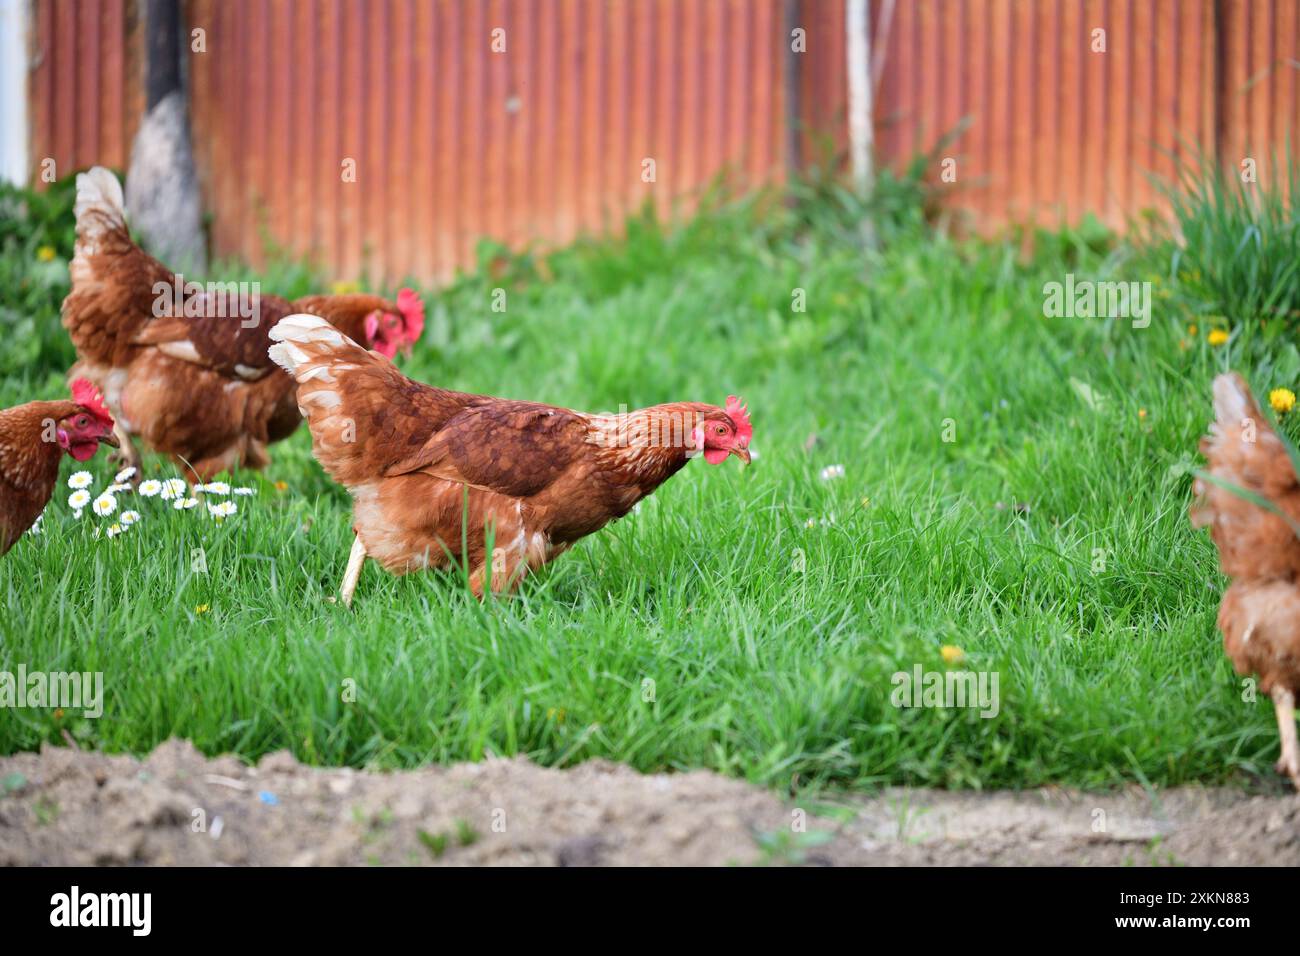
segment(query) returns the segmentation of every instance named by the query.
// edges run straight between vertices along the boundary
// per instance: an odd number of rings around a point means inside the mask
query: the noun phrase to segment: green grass
[[[752,200],[723,204],[676,228],[637,217],[623,242],[582,242],[544,261],[512,257],[431,296],[427,339],[404,370],[425,382],[594,410],[740,394],[749,401],[759,457],[749,469],[692,463],[628,518],[587,539],[507,601],[479,605],[452,573],[394,578],[368,566],[351,612],[331,603],[350,547],[348,499],[313,462],[305,429],[273,450],[274,461],[237,517],[222,523],[151,507],[143,524],[113,541],[92,538],[93,518],[72,521],[61,486],[39,537],[27,537],[0,564],[0,668],[104,671],[107,710],[96,722],[40,709],[0,710],[0,753],[32,748],[69,732],[85,746],[141,752],[174,735],[250,759],[286,746],[307,762],[395,767],[522,753],[554,766],[602,756],[649,770],[707,767],[776,787],[905,783],[973,787],[1221,781],[1270,774],[1277,746],[1271,706],[1245,703],[1213,625],[1222,586],[1212,545],[1185,517],[1196,443],[1210,415],[1210,379],[1223,368],[1242,368],[1258,388],[1297,384],[1300,359],[1291,343],[1260,350],[1246,327],[1225,348],[1210,348],[1178,286],[1161,285],[1150,329],[1120,321],[1043,318],[1043,282],[1160,272],[1167,248],[1134,252],[1090,231],[1043,236],[1029,261],[1011,243],[961,244],[896,222],[880,248],[862,249],[843,226],[846,210],[823,204],[794,211]],[[961,646],[969,669],[999,672],[1000,715],[890,706],[891,674],[918,664],[942,670],[941,646]],[[47,361],[0,380],[0,406],[57,394],[63,369]],[[266,290],[297,292],[305,275],[297,269],[262,277]],[[50,342],[59,335],[56,315],[35,316]],[[191,549],[206,549],[207,574],[191,572]],[[496,285],[508,288],[507,311],[490,311]],[[111,471],[101,455],[90,464],[101,488]],[[807,312],[791,311],[793,289],[806,290]],[[840,479],[818,477],[832,463],[845,467]]]

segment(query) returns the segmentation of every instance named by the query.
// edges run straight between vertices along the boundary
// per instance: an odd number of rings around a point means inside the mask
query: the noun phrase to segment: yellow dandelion
[[[1193,323],[1188,326],[1188,333],[1192,336],[1196,336],[1198,332],[1197,324]]]
[[[964,662],[965,658],[964,651],[959,647],[952,645],[944,645],[941,649],[941,655],[945,663],[952,665]]]
[[[1284,414],[1290,411],[1295,406],[1296,400],[1296,396],[1294,392],[1286,388],[1276,388],[1269,392],[1269,401],[1274,411],[1280,414]]]
[[[42,262],[48,262],[53,261],[56,256],[56,251],[52,246],[44,245],[37,249],[37,259]]]
[[[287,490],[289,486],[286,482],[282,481],[276,481],[274,486],[277,491],[283,492]]]
[[[1147,416],[1147,410],[1143,408],[1144,409],[1139,409],[1138,414],[1139,419],[1145,419]]]
[[[1214,347],[1218,347],[1228,342],[1230,336],[1226,330],[1220,329],[1215,329],[1210,331],[1207,339],[1209,344]]]
[[[194,610],[195,614],[202,614],[207,613],[210,609],[210,604],[202,604],[196,606]]]

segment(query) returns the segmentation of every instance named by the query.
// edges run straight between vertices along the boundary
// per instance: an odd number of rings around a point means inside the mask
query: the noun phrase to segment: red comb
[[[738,396],[728,396],[725,411],[732,421],[736,428],[737,440],[742,447],[746,447],[751,440],[753,429],[747,411],[747,407]]]
[[[409,288],[404,288],[399,291],[397,301],[399,311],[403,317],[405,329],[405,336],[408,342],[414,342],[420,338],[425,322],[424,305],[419,295],[413,290]]]
[[[71,383],[71,391],[73,400],[105,424],[111,427],[113,423],[113,419],[98,389],[90,382],[83,378],[78,378]]]

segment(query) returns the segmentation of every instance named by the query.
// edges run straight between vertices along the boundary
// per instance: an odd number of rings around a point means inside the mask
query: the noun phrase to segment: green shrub
[[[42,194],[0,183],[0,341],[0,374],[10,374],[33,367],[66,368],[75,360],[72,348],[59,322],[59,309],[69,290],[68,264],[73,254],[75,223],[73,205],[75,198],[75,178],[69,177]]]
[[[1205,158],[1181,168],[1174,182],[1161,184],[1171,206],[1176,233],[1166,248],[1168,276],[1176,281],[1180,295],[1191,312],[1263,335],[1265,341],[1300,330],[1300,224],[1292,200],[1300,190],[1300,170],[1294,165],[1289,148],[1280,157],[1276,153],[1260,171],[1256,182],[1242,183],[1242,171]]]

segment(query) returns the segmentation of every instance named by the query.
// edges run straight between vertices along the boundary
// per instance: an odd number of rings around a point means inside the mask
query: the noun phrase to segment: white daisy
[[[123,529],[122,525],[118,524],[115,524],[107,529],[107,537],[112,538],[122,533]]]
[[[172,507],[177,510],[188,510],[196,507],[199,503],[197,499],[190,497],[178,498],[173,501]]]
[[[845,467],[841,464],[834,464],[823,468],[820,473],[820,477],[823,481],[827,481],[843,477],[845,473]]]
[[[251,496],[256,494],[256,490],[249,487],[237,487],[232,489],[234,495],[241,496]]]
[[[37,536],[41,534],[41,529],[44,513],[42,511],[28,531],[29,534]]]
[[[120,517],[120,523],[124,526],[130,526],[141,520],[141,516],[139,512],[133,510],[123,511]]]
[[[75,510],[73,515],[74,519],[79,519],[83,516],[83,511],[80,509]]]
[[[183,497],[186,490],[186,484],[182,479],[176,478],[170,478],[163,482],[161,488],[161,497],[165,500],[170,500],[176,498]]]
[[[216,482],[210,482],[197,489],[209,494],[218,495],[229,495],[232,489],[228,483],[218,481]]]
[[[218,504],[212,504],[208,505],[208,509],[212,516],[218,520],[232,515],[236,513],[237,507],[233,501],[225,501]]]
[[[135,475],[137,471],[136,467],[132,466],[119,471],[114,477],[114,482],[126,482]]]
[[[117,504],[116,499],[112,494],[104,493],[94,500],[92,507],[95,513],[102,517],[110,515],[117,509]]]
[[[83,489],[80,489],[73,492],[68,499],[68,505],[78,512],[90,503],[91,497],[89,492]]]
[[[153,497],[159,495],[162,489],[162,483],[154,478],[141,483],[138,490],[140,495],[144,497]]]
[[[107,487],[107,492],[112,493],[131,492],[131,486],[129,483],[121,482],[117,482]]]
[[[81,489],[88,488],[93,482],[93,477],[89,471],[79,471],[70,476],[68,480],[68,487],[75,489]]]

